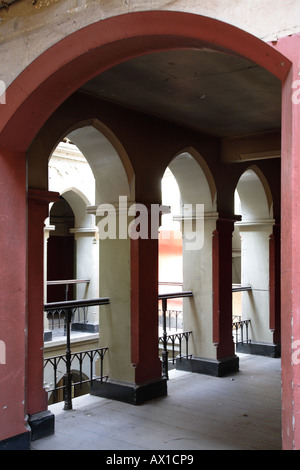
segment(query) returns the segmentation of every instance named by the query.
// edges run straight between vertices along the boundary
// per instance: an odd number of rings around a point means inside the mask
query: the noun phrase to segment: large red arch
[[[24,152],[40,128],[57,107],[80,86],[99,73],[121,62],[140,55],[163,50],[208,47],[236,54],[251,60],[266,69],[281,80],[285,78],[291,65],[290,61],[274,48],[255,37],[237,28],[214,19],[188,13],[159,11],[131,13],[110,18],[87,26],[66,37],[45,51],[24,70],[6,90],[6,105],[2,106],[0,121],[0,148]],[[14,137],[18,128],[18,140]]]
[[[292,218],[293,212],[297,213],[299,196],[291,198],[292,191],[298,188],[294,161],[298,153],[297,127],[292,126],[300,116],[293,117],[290,95],[292,77],[296,80],[298,71],[295,66],[294,75],[289,74],[292,63],[274,47],[235,27],[210,18],[187,13],[159,11],[126,14],[106,19],[81,29],[60,41],[45,51],[22,72],[6,90],[6,104],[1,106],[0,127],[1,172],[3,183],[2,192],[4,204],[2,218],[15,221],[2,232],[4,241],[0,252],[4,260],[2,272],[9,267],[4,276],[6,297],[1,298],[1,310],[7,313],[5,319],[11,317],[10,312],[21,312],[18,328],[12,329],[7,334],[6,340],[10,369],[15,371],[15,397],[7,388],[5,397],[11,405],[11,417],[2,439],[24,432],[24,411],[23,392],[26,388],[24,372],[25,364],[23,352],[26,348],[24,335],[26,303],[26,290],[28,286],[35,290],[43,291],[41,279],[33,277],[26,281],[26,187],[26,173],[24,153],[41,127],[62,102],[83,84],[94,76],[119,63],[140,55],[168,49],[198,49],[204,46],[236,54],[257,63],[285,83],[283,99],[283,189],[283,220],[286,230],[283,246],[283,300],[287,313],[283,334],[283,338],[291,338],[291,307],[298,308],[299,272],[297,265],[299,258],[299,249],[293,252],[293,248],[297,248],[298,226],[296,217]],[[290,345],[285,344],[284,366],[286,370],[283,377],[285,415],[283,421],[283,442],[292,448],[295,435],[299,446],[299,419],[292,431],[292,421],[295,417],[292,401],[294,372],[290,365]],[[37,208],[33,219],[29,220],[29,227],[38,227],[37,222],[43,221],[44,215],[40,213],[48,203],[37,189],[30,193],[31,201]],[[38,253],[34,237],[30,237],[36,258],[39,263],[42,258],[42,243]],[[44,409],[34,396],[36,411],[27,405],[26,413],[33,413]],[[294,41],[294,54],[291,58],[294,62],[298,61],[299,41]],[[280,48],[289,54],[290,44],[285,45],[280,42]],[[43,372],[33,371],[38,377],[31,380],[40,381]],[[35,346],[29,337],[33,351],[39,351],[39,344]],[[289,294],[291,287],[295,288],[295,294]],[[29,324],[28,331],[35,329]],[[21,346],[15,351],[17,342]],[[42,223],[38,232],[42,233]],[[296,412],[300,408],[297,401]],[[288,43],[294,40],[288,37]]]

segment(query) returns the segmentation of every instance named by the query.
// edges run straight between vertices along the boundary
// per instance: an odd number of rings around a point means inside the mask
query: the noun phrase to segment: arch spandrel
[[[72,116],[68,107],[58,110],[46,124],[36,137],[27,153],[28,165],[28,183],[30,187],[43,187],[48,188],[48,164],[59,143],[66,137],[72,141],[88,162],[94,175],[101,197],[96,203],[99,203],[105,198],[105,202],[114,202],[119,195],[126,195],[129,200],[134,200],[135,182],[134,170],[128,155],[124,147],[112,130],[97,118],[91,118],[79,121],[78,116]],[[114,186],[110,184],[113,178]]]
[[[219,51],[228,52],[253,61],[283,81],[286,77],[292,63],[279,52],[266,43],[244,31],[215,19],[189,13],[158,11],[148,11],[122,15],[103,20],[82,28],[53,45],[33,61],[16,79],[8,88],[6,94],[6,105],[0,117],[0,137],[3,148],[25,152],[36,134],[49,117],[66,99],[86,82],[105,70],[131,58],[157,51],[208,47]],[[18,139],[15,139],[15,128],[19,128]],[[27,115],[31,116],[30,122],[26,121]]]
[[[242,175],[239,180],[236,188],[239,196],[242,214],[242,222],[244,221],[263,220],[272,219],[273,215],[273,201],[271,191],[267,181],[262,171],[257,166],[253,165],[246,170]]]
[[[120,152],[119,154],[107,137],[94,126],[88,125],[74,130],[68,134],[68,138],[78,147],[87,160],[90,165],[94,175],[96,184],[96,204],[105,203],[117,203],[119,196],[126,196],[131,199],[132,182],[134,174],[130,161],[120,143],[118,145]]]
[[[94,222],[91,215],[86,213],[86,208],[92,204],[87,198],[81,191],[74,187],[75,188],[68,188],[61,193],[61,196],[67,201],[71,208],[74,214],[75,218],[75,223],[76,227],[89,227],[94,228]]]
[[[184,204],[204,204],[204,212],[214,212],[216,209],[216,186],[211,172],[203,157],[196,151],[192,148],[189,148],[184,151],[177,154],[169,164],[169,168],[177,181],[181,195],[183,205]]]

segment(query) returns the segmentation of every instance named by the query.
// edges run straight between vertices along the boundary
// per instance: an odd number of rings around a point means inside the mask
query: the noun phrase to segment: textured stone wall
[[[300,31],[300,15],[299,0],[287,0],[283,2],[279,0],[208,0],[177,0],[171,1],[153,0],[17,0],[7,8],[0,8],[0,79],[8,86],[25,67],[49,47],[70,34],[90,24],[113,16],[140,11],[151,10],[182,11],[212,17],[239,27],[264,40],[269,41]]]

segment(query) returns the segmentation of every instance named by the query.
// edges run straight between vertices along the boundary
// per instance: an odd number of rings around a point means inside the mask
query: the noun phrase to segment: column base
[[[219,377],[235,372],[239,371],[239,357],[235,355],[230,357],[219,360],[205,358],[201,358],[193,356],[191,359],[185,359],[181,358],[176,360],[176,369],[190,372]]]
[[[54,415],[48,410],[31,415],[28,420],[28,423],[31,429],[31,439],[32,441],[40,439],[54,434],[54,420],[55,422]]]
[[[279,344],[267,343],[263,343],[255,342],[251,341],[251,343],[237,343],[236,346],[236,352],[247,354],[257,355],[261,356],[277,358],[281,357],[281,345]]]
[[[44,342],[47,342],[52,341],[52,331],[50,330],[44,330]]]
[[[167,395],[167,379],[158,379],[158,380],[141,384],[123,383],[114,381],[100,382],[96,381],[90,389],[90,394],[96,396],[107,398],[135,405],[139,405],[156,398]]]
[[[93,323],[81,323],[77,322],[79,323],[72,323],[71,326],[71,330],[73,331],[77,331],[93,333],[99,333],[99,324]]]
[[[0,450],[30,450],[30,441],[31,443],[30,435],[30,431],[24,433],[14,436],[13,436],[7,439],[0,441]]]

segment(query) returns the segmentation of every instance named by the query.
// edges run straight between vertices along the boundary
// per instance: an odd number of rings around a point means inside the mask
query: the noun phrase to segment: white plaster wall
[[[274,223],[272,209],[272,204],[269,203],[265,189],[262,184],[262,182],[254,171],[250,169],[243,174],[237,186],[236,203],[236,212],[242,215],[242,222],[236,224],[236,230],[241,234],[241,284],[245,286],[251,286],[251,291],[246,291],[242,292],[242,320],[251,320],[250,327],[250,338],[252,341],[270,343],[272,342],[272,334],[269,327],[269,315],[270,311],[269,294],[269,238],[273,230]]]
[[[272,232],[272,223],[269,224],[240,226],[240,231],[242,238],[242,285],[251,285],[251,291],[242,292],[242,320],[251,320],[250,329],[250,339],[255,342],[272,343],[272,334],[269,327],[269,238]]]
[[[212,234],[216,227],[216,217],[206,217],[204,225],[204,242],[203,247],[199,250],[191,250],[187,249],[185,241],[185,236],[183,236],[183,291],[190,290],[194,293],[193,298],[187,298],[183,299],[183,322],[185,331],[193,331],[193,335],[189,343],[189,353],[197,357],[215,358],[216,353],[216,349],[213,344],[212,319]]]
[[[61,194],[74,188],[79,191],[90,205],[93,205],[95,201],[95,180],[90,166],[80,151],[73,145],[65,143],[61,143],[53,153],[49,161],[49,191],[56,191]]]
[[[180,221],[183,238],[183,255],[182,259],[183,269],[183,291],[190,290],[194,293],[193,298],[183,298],[183,330],[194,332],[189,342],[189,352],[197,357],[204,357],[215,358],[216,350],[213,344],[212,323],[212,234],[216,227],[215,199],[213,195],[213,188],[207,183],[209,175],[205,175],[204,171],[197,160],[188,152],[184,152],[172,160],[169,167],[177,182],[181,200],[180,214],[175,214],[175,220]],[[202,204],[203,213],[199,216],[203,216],[204,220],[195,219],[196,204]],[[191,215],[193,220],[189,220]]]
[[[95,204],[95,179],[89,164],[77,147],[68,143],[61,143],[54,152],[49,161],[49,190],[58,192],[64,197],[70,205],[75,215],[75,228],[71,229],[71,233],[74,233],[76,244],[76,279],[89,279],[91,281],[87,284],[80,284],[76,285],[76,299],[95,298],[99,296],[99,243],[95,221],[95,216],[87,213],[87,206]],[[88,308],[87,321],[91,323],[98,323],[99,307]],[[46,274],[46,255],[44,261]],[[45,237],[47,238],[47,231],[45,231]],[[45,242],[45,251],[47,246]]]
[[[100,347],[106,346],[114,353],[107,356],[107,364],[110,378],[126,382],[134,382],[134,369],[131,363],[131,318],[130,297],[131,293],[130,276],[130,239],[118,240],[107,239],[100,242],[100,297],[109,297],[111,300],[109,305],[100,307],[99,320],[100,327],[99,332],[99,337]]]
[[[24,68],[50,46],[79,29],[95,22],[117,15],[140,11],[151,10],[182,11],[211,17],[234,25],[266,41],[275,40],[280,37],[300,31],[300,15],[299,0],[201,0],[138,0],[20,0],[7,9],[0,9],[0,63],[5,65],[0,68],[0,79],[8,86]]]
[[[89,163],[88,167],[92,171],[96,181],[91,184],[90,191],[95,194],[94,198],[96,204],[107,203],[119,203],[119,195],[130,197],[130,183],[127,176],[124,165],[120,156],[110,141],[100,132],[94,126],[85,126],[71,132],[68,136],[74,144],[78,147]],[[89,177],[87,168],[85,168],[85,175]],[[114,181],[113,186],[111,183],[112,177]],[[90,174],[90,180],[93,178]]]
[[[87,279],[91,282],[76,285],[76,299],[91,299],[99,297],[99,242],[97,238],[95,232],[75,231],[74,233],[76,245],[76,279]],[[88,307],[86,321],[89,323],[95,324],[99,323],[99,306]],[[80,321],[83,321],[82,316]]]

